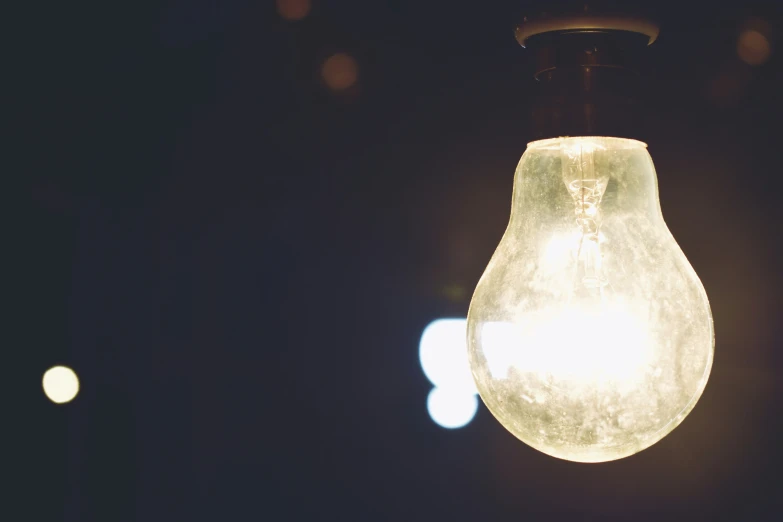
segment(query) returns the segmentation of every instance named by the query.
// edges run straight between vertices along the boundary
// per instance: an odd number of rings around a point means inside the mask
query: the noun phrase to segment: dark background
[[[699,404],[681,426],[653,447],[621,461],[586,466],[546,457],[512,438],[482,406],[473,424],[451,432],[432,423],[424,406],[430,387],[418,364],[418,339],[428,321],[466,314],[470,294],[505,229],[509,212],[514,169],[531,135],[528,116],[534,87],[528,55],[513,39],[515,16],[525,1],[316,1],[301,21],[285,20],[271,0],[171,0],[158,3],[72,2],[36,4],[16,23],[25,29],[13,48],[23,97],[13,131],[25,160],[12,173],[28,183],[19,220],[22,299],[13,305],[21,313],[23,366],[9,370],[22,378],[26,471],[19,482],[36,489],[26,520],[112,521],[289,520],[381,521],[570,520],[782,520],[783,463],[781,278],[783,62],[783,5],[777,2],[654,3],[663,31],[648,53],[647,141],[658,171],[662,209],[668,225],[705,285],[714,313],[717,352],[710,382]],[[41,374],[59,362],[80,373],[82,392],[71,405],[55,406],[40,391]],[[321,76],[321,63],[336,51],[355,58],[359,80],[346,91],[331,91]],[[743,62],[736,53],[739,34],[751,25],[765,34],[772,54],[757,67]]]

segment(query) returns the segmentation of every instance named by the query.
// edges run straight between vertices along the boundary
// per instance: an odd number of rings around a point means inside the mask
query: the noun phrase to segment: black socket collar
[[[572,17],[563,19],[525,20],[516,28],[518,42],[531,52],[534,63],[534,76],[537,80],[539,91],[533,104],[532,119],[534,138],[539,139],[566,136],[608,136],[644,139],[644,127],[639,102],[642,86],[640,72],[643,67],[646,47],[657,37],[657,26],[644,20],[620,17],[599,19],[592,17]]]

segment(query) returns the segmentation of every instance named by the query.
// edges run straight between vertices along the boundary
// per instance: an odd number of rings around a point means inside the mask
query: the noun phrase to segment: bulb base
[[[533,19],[527,18],[516,29],[517,41],[532,53],[534,64],[534,76],[538,84],[539,91],[533,105],[532,115],[533,133],[536,139],[566,136],[612,136],[645,139],[639,102],[642,86],[640,71],[643,67],[646,47],[658,36],[657,26],[643,19],[628,17],[612,17],[578,16],[573,17]]]

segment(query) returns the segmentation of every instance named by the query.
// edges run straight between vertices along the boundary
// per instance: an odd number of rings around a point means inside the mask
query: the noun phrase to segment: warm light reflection
[[[67,367],[61,366],[55,366],[45,372],[42,382],[44,391],[47,397],[53,402],[59,404],[70,402],[78,394],[79,388],[79,381],[74,371]]]
[[[301,20],[309,14],[311,7],[310,0],[277,0],[277,10],[281,17],[287,20],[294,21]]]
[[[535,374],[545,382],[556,375],[560,383],[573,387],[606,385],[617,386],[637,384],[652,360],[652,352],[646,325],[621,303],[615,302],[597,310],[582,308],[576,305],[560,309],[553,309],[527,313],[513,323],[491,322],[484,324],[481,333],[487,365],[494,379],[510,379],[510,373]]]
[[[737,45],[737,52],[741,60],[750,65],[757,66],[766,62],[770,55],[771,51],[771,47],[768,38],[758,30],[752,29],[746,29],[740,34]]]
[[[569,233],[552,236],[545,247],[542,251],[542,266],[552,272],[557,272],[561,271],[571,264],[576,253],[574,246],[578,245],[582,235],[580,231],[572,231]]]
[[[455,390],[444,389],[436,387],[429,394],[427,400],[427,408],[432,420],[442,427],[450,429],[454,429],[463,427],[469,423],[475,417],[478,407],[478,398],[476,394],[462,392]]]
[[[342,91],[348,89],[356,83],[358,74],[358,67],[354,58],[347,54],[343,53],[338,53],[331,56],[323,63],[321,71],[324,81],[329,88],[335,91]]]

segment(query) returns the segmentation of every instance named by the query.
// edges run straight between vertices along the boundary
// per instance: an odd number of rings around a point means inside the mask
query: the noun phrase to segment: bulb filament
[[[576,285],[586,289],[600,289],[608,283],[601,270],[601,255],[599,241],[599,233],[601,222],[601,214],[600,203],[608,183],[608,176],[595,173],[594,155],[595,147],[591,144],[579,144],[573,147],[564,147],[562,161],[564,182],[575,203],[575,221],[581,233],[576,255],[577,265],[575,277]]]

